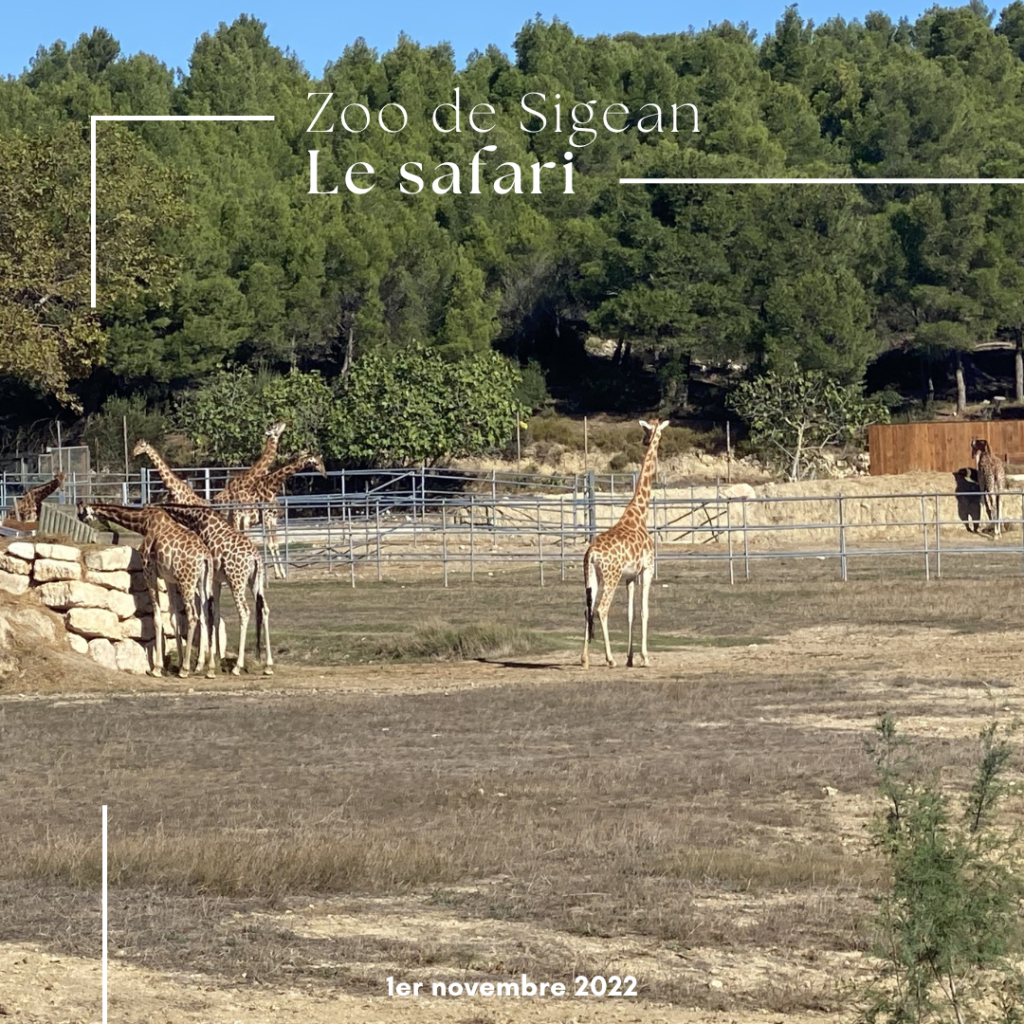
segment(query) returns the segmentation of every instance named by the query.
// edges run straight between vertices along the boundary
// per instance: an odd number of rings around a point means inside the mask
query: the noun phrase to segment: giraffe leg
[[[217,657],[223,657],[223,651],[221,647],[220,624],[221,624],[220,609],[221,583],[211,568],[211,579],[207,609],[207,621],[206,625],[209,632],[209,660],[206,674],[208,678],[213,678],[216,674]]]
[[[589,643],[593,638],[593,622],[595,607],[599,599],[599,569],[593,560],[585,560],[585,619],[584,642],[581,663],[584,669],[589,668]]]
[[[273,661],[271,645],[269,634],[269,609],[262,589],[256,596],[256,620],[257,650],[259,650],[261,638],[264,651],[264,675],[273,675]]]
[[[633,634],[634,612],[635,580],[631,579],[627,584],[627,611],[628,633],[627,656],[626,664],[628,668],[633,666]]]
[[[244,668],[246,639],[249,617],[249,608],[242,587],[236,593],[233,588],[234,595],[240,622],[240,630],[237,661],[231,671],[233,675],[239,675]]]
[[[648,667],[650,663],[648,652],[648,629],[649,607],[649,597],[653,576],[653,568],[643,570],[641,586],[641,654],[640,659],[642,667]]]
[[[608,630],[608,614],[621,573],[620,572],[605,578],[603,591],[598,607],[598,614],[601,624],[605,648],[606,664],[610,667],[617,667],[612,654]]]
[[[1001,519],[1001,496],[997,491],[993,498],[993,505],[995,517],[994,534],[996,538],[1000,535]]]
[[[156,567],[151,558],[151,551],[147,549],[144,553],[146,560],[144,566],[144,575],[151,598],[154,629],[153,661],[150,673],[154,678],[162,675],[164,660],[163,629],[162,616],[159,599],[159,590]]]

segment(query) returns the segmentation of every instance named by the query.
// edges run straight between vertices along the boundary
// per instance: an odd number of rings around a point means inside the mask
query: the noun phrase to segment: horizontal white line
[[[853,177],[849,178],[722,178],[619,178],[619,184],[676,184],[715,185],[774,184],[809,185],[956,185],[983,184],[993,185],[1024,184],[1024,178],[895,178],[891,177],[879,178]]]
[[[274,115],[91,115],[92,121],[115,121],[122,120],[145,121],[271,121],[275,119]]]

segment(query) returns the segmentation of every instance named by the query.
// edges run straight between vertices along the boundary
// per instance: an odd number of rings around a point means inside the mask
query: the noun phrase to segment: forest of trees
[[[334,390],[360,360],[425,345],[451,364],[495,349],[547,386],[567,411],[660,410],[671,415],[714,415],[729,399],[692,388],[698,367],[732,367],[735,378],[818,370],[841,386],[865,382],[896,404],[927,400],[962,373],[975,346],[1000,338],[1020,346],[1024,327],[1024,188],[1013,186],[825,186],[619,185],[621,176],[1024,177],[1024,2],[1017,0],[996,16],[977,0],[965,8],[933,8],[914,23],[871,12],[862,21],[810,24],[791,6],[763,42],[741,24],[663,35],[581,38],[560,22],[528,21],[515,40],[513,57],[490,45],[457,71],[450,46],[422,47],[404,37],[385,55],[356,40],[318,76],[268,42],[263,23],[245,16],[198,40],[187,72],[170,70],[153,55],[126,56],[104,29],[39,51],[21,76],[0,81],[0,422],[6,449],[31,440],[31,424],[62,417],[67,434],[83,434],[105,409],[177,415],[204,386],[245,365],[272,376],[314,371]],[[99,308],[89,307],[89,118],[90,114],[274,114],[274,123],[104,122],[98,129]],[[639,130],[642,107],[692,103],[699,112],[699,133],[684,116],[677,132]],[[554,96],[565,111],[595,101],[594,136],[553,131]],[[491,185],[503,160],[523,168],[523,193],[499,194]],[[373,114],[365,132],[345,132],[338,121],[343,106],[358,102]],[[520,102],[526,94],[545,94],[549,124],[534,132]],[[345,167],[372,165],[374,188],[360,195],[344,186]],[[431,189],[436,164],[460,166],[462,191]],[[377,111],[400,103],[409,123],[399,134],[379,128]],[[399,166],[419,162],[425,187],[414,195],[400,188]],[[474,104],[490,104],[492,131],[473,132],[466,114]],[[478,194],[468,188],[473,155],[489,145]],[[334,132],[307,131],[326,93],[334,93],[317,127],[337,122]],[[310,154],[319,153],[320,190],[338,193],[310,195]],[[588,357],[585,341],[606,338],[613,356]],[[547,163],[542,191],[531,191],[530,165]],[[458,88],[463,101],[459,132],[447,107]],[[565,189],[564,153],[572,147],[573,192]],[[612,116],[606,129],[599,113],[614,103],[629,110]]]

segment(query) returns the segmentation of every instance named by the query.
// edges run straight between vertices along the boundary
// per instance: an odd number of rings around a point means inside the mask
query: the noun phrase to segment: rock
[[[83,654],[87,654],[89,650],[89,642],[81,635],[74,633],[66,633],[65,635],[72,649],[78,653]]]
[[[65,625],[70,631],[79,633],[90,638],[95,638],[99,637],[121,639],[121,630],[119,621],[115,613],[106,609],[90,608],[73,608],[65,615]]]
[[[724,983],[719,979],[711,979],[708,983],[708,987],[712,989],[719,990],[724,988]]]
[[[37,559],[51,559],[61,561],[79,562],[81,558],[81,552],[78,548],[67,545],[44,543],[39,543],[35,545]]]
[[[0,589],[14,595],[20,595],[26,593],[29,588],[29,578],[24,575],[16,574],[0,570]]]
[[[746,483],[739,483],[730,486],[722,492],[723,496],[730,499],[740,499],[744,500],[753,499],[757,497],[753,487]]]
[[[86,551],[84,556],[87,568],[102,571],[109,571],[126,570],[132,568],[141,568],[141,559],[137,550],[129,545],[119,545]]]
[[[96,584],[75,580],[44,583],[35,590],[42,603],[53,609],[62,610],[77,607],[109,608],[106,602],[110,592]]]
[[[131,590],[132,580],[132,574],[125,570],[115,570],[111,571],[95,570],[87,568],[84,577],[86,581],[111,589],[127,593]]]
[[[88,641],[88,653],[91,658],[103,667],[114,670],[118,669],[114,645],[108,639],[99,638]]]
[[[5,551],[7,555],[31,562],[35,559],[35,544],[24,541],[16,541],[8,545]]]
[[[11,627],[16,638],[24,645],[42,642],[51,643],[57,639],[58,629],[52,617],[44,609],[28,606],[22,608],[6,609],[2,614]]]
[[[154,639],[155,633],[152,614],[137,616],[125,619],[120,624],[121,638],[145,641],[150,641]]]
[[[133,595],[113,590],[109,590],[105,592],[106,603],[99,606],[108,608],[116,614],[122,620],[136,616],[140,609],[142,595]]]
[[[1,570],[20,575],[30,575],[32,567],[30,562],[4,554],[0,554],[0,568]]]
[[[145,647],[141,644],[131,639],[126,639],[113,645],[115,660],[118,669],[136,674],[146,674],[150,669],[150,658]]]
[[[41,583],[52,581],[73,580],[80,580],[82,575],[82,566],[78,561],[58,560],[44,558],[37,558],[33,567],[33,575],[36,582]],[[61,547],[58,545],[51,545],[55,547]],[[45,545],[39,545],[40,549]]]

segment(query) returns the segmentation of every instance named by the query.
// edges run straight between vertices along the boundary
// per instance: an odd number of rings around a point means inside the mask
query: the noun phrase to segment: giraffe
[[[207,505],[206,500],[201,497],[184,481],[173,472],[153,446],[147,440],[139,439],[132,450],[132,456],[137,457],[142,454],[148,455],[157,471],[169,494],[171,503],[183,505]]]
[[[62,486],[65,479],[65,471],[58,471],[52,480],[44,484],[30,489],[14,502],[12,520],[20,522],[38,522],[43,501]]]
[[[227,581],[239,613],[240,631],[237,662],[231,671],[236,676],[244,669],[246,636],[249,618],[249,608],[246,597],[246,589],[251,590],[255,601],[257,653],[262,642],[265,648],[264,675],[273,675],[273,663],[269,633],[269,609],[265,598],[266,577],[263,557],[250,539],[230,525],[213,508],[175,504],[166,507],[167,512],[179,523],[198,535],[209,549],[213,557],[214,569],[212,589],[212,623],[220,624],[219,604],[222,584]],[[221,647],[220,632],[217,628],[217,646]]]
[[[641,583],[641,666],[646,667],[649,663],[647,644],[649,597],[654,561],[654,547],[646,523],[652,482],[661,435],[669,420],[639,421],[645,432],[644,442],[647,449],[632,499],[615,525],[595,538],[584,555],[584,572],[586,592],[586,625],[581,665],[589,668],[589,642],[593,638],[595,609],[599,618],[604,638],[606,662],[609,667],[615,667],[608,635],[607,617],[616,587],[623,577],[627,582],[629,636],[626,666],[633,666],[633,630],[635,583]]]
[[[304,452],[290,462],[269,473],[253,486],[253,500],[260,503],[258,508],[253,507],[235,510],[236,520],[234,524],[240,530],[247,529],[251,524],[252,518],[258,515],[266,534],[266,544],[275,579],[284,577],[277,539],[276,529],[281,513],[281,508],[276,496],[291,477],[305,470],[315,469],[322,475],[327,475],[322,456]]]
[[[1001,513],[1001,494],[1006,488],[1005,466],[993,453],[987,439],[973,439],[971,449],[971,453],[975,460],[977,469],[977,480],[988,516],[994,527],[994,536],[998,537],[1000,533]]]
[[[262,480],[269,471],[276,457],[281,436],[288,425],[282,421],[271,425],[265,433],[266,440],[261,454],[253,466],[228,480],[226,486],[212,499],[215,504],[248,502],[252,500],[250,492],[252,486]]]
[[[176,596],[186,621],[186,639],[183,651],[180,628],[176,629],[180,677],[187,677],[191,667],[191,650],[197,627],[199,631],[197,671],[201,671],[205,661],[208,677],[214,674],[214,645],[208,629],[208,614],[213,576],[213,559],[208,549],[197,535],[171,518],[164,509],[157,506],[135,507],[78,501],[78,518],[87,524],[103,519],[139,533],[143,538],[141,549],[147,586],[152,601],[155,639],[151,674],[158,677],[162,674],[164,659],[163,630],[160,612],[158,582],[161,577],[167,585],[172,616],[176,614],[175,601]]]

